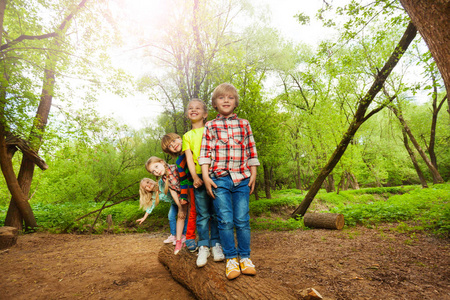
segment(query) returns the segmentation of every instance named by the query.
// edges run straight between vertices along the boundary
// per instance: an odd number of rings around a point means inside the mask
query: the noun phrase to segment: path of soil
[[[252,258],[259,272],[257,276],[270,277],[296,292],[313,286],[326,299],[450,299],[450,273],[449,242],[424,235],[402,234],[392,230],[388,225],[374,229],[359,227],[341,231],[315,230],[284,232],[252,232]],[[166,234],[139,234],[90,236],[82,235],[56,235],[36,233],[19,237],[18,244],[6,251],[0,251],[0,299],[195,299],[191,293],[172,279],[169,272],[157,261],[157,255]]]

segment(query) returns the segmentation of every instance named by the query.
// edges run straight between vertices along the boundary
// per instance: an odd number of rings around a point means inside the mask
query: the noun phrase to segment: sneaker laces
[[[255,267],[254,265],[249,258],[244,258],[239,261],[247,267]]]
[[[239,268],[239,264],[238,264],[237,260],[233,259],[229,259],[227,263],[227,267],[226,265],[227,269],[233,268],[231,269],[238,268]]]

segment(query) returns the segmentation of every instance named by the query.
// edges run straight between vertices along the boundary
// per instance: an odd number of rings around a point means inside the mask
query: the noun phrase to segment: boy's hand
[[[138,219],[135,221],[140,223],[138,224],[142,224],[144,222],[145,218],[141,218],[139,219]]]
[[[196,188],[198,188],[202,186],[203,185],[203,181],[201,180],[199,176],[196,176],[192,179],[194,179],[193,186]]]
[[[207,193],[209,194],[211,198],[215,199],[215,196],[213,192],[212,191],[212,187],[217,188],[217,186],[211,178],[207,175],[205,175],[203,179],[204,179],[204,182]]]

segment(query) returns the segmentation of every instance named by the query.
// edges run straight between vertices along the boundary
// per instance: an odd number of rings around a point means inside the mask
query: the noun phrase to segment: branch
[[[20,36],[14,40],[5,44],[0,46],[0,51],[2,51],[15,45],[23,41],[28,40],[41,40],[59,36],[59,31],[62,31],[65,27],[68,22],[73,18],[76,12],[84,6],[87,1],[88,0],[82,0],[74,10],[64,19],[60,25],[59,25],[57,30],[51,33],[49,33],[37,36],[23,35]]]

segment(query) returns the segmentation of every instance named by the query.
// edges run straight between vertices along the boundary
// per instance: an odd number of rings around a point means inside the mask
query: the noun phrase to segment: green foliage
[[[249,206],[251,214],[258,216],[265,214],[269,214],[271,212],[281,212],[281,210],[285,210],[287,208],[294,208],[303,200],[303,196],[284,196],[279,198],[269,199],[264,199],[250,202]]]
[[[275,219],[265,218],[251,218],[250,223],[251,229],[260,230],[283,231],[301,229],[306,229],[303,223],[303,220],[296,220],[292,218],[288,219],[284,219],[279,217]]]
[[[438,233],[449,234],[450,218],[449,219],[450,209],[450,184],[439,184],[427,189],[414,189],[407,193],[402,195],[395,195],[384,201],[364,203],[354,203],[342,206],[342,204],[329,210],[334,213],[342,213],[345,218],[346,225],[364,224],[375,224],[383,222],[416,221],[426,228]]]

